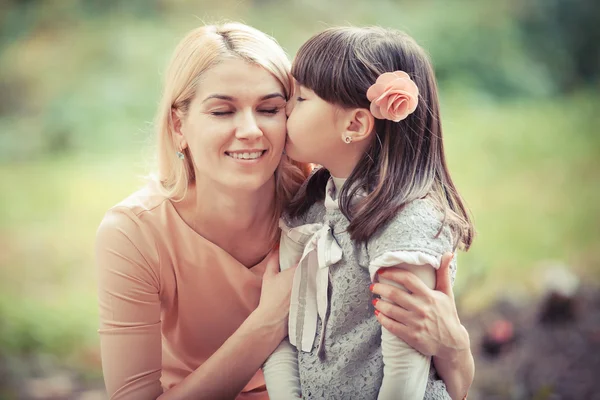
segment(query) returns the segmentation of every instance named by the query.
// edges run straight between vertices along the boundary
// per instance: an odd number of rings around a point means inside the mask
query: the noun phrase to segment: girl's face
[[[286,154],[295,161],[320,164],[326,167],[333,162],[339,154],[344,152],[341,129],[339,116],[341,112],[338,108],[322,99],[311,90],[300,85],[296,85],[294,97],[288,103],[287,111],[288,119],[287,123],[288,137],[285,147]]]
[[[256,190],[261,187],[271,179],[280,161],[286,136],[285,94],[281,85],[273,75],[263,68],[238,59],[227,59],[203,74],[196,93],[190,104],[188,114],[182,117],[180,129],[182,144],[190,149],[197,179],[200,183],[208,180],[212,184],[233,189]]]

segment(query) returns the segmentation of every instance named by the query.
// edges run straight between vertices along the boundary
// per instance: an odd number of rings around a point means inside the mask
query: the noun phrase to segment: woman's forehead
[[[226,59],[210,69],[203,74],[199,82],[196,94],[201,101],[214,95],[242,100],[244,99],[261,100],[268,96],[275,98],[274,94],[280,94],[285,100],[285,94],[282,85],[271,73],[261,66],[238,59]]]

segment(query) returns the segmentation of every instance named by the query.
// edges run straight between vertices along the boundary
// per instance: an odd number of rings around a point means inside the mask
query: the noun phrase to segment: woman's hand
[[[468,332],[460,322],[457,311],[450,279],[449,267],[453,254],[447,252],[442,258],[440,267],[436,272],[436,290],[430,289],[416,276],[410,272],[399,268],[386,268],[381,270],[380,277],[393,281],[407,288],[410,292],[382,283],[373,284],[372,292],[393,301],[393,304],[382,300],[377,301],[375,307],[379,312],[377,317],[382,326],[423,354],[444,359],[456,359],[461,352],[468,351],[470,345]]]
[[[291,291],[293,279],[296,267],[293,267],[281,272],[279,270],[279,252],[277,249],[269,253],[263,278],[260,301],[258,306],[254,313],[260,315],[262,321],[270,325],[275,325],[281,328],[283,334],[282,339],[287,335],[287,325],[290,303]]]

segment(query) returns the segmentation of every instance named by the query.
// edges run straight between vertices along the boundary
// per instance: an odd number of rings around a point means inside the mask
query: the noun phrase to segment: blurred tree
[[[523,34],[523,41],[531,56],[543,63],[561,91],[570,92],[583,87],[598,84],[600,75],[600,0],[532,0],[523,5],[520,17],[520,24]]]

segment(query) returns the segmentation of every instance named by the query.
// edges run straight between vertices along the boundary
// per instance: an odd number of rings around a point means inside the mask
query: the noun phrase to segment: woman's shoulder
[[[109,212],[116,210],[129,210],[134,215],[139,216],[145,213],[151,213],[156,209],[166,205],[169,200],[160,190],[160,183],[153,181],[149,181],[142,187],[109,209]]]
[[[454,249],[453,236],[449,225],[444,216],[443,210],[432,200],[428,198],[414,200],[408,203],[384,226],[369,240],[368,246],[372,257],[380,256],[386,252],[399,251],[416,251],[437,256]]]
[[[162,194],[156,182],[148,182],[145,186],[141,188],[110,208],[105,214],[98,229],[97,236],[98,240],[104,239],[106,240],[111,239],[115,236],[126,237],[135,242],[139,242],[143,239],[144,233],[150,225],[154,225],[156,221],[164,214],[162,208],[168,206],[169,202],[168,198]]]
[[[105,214],[96,232],[95,249],[96,264],[100,285],[106,290],[130,290],[141,282],[147,283],[152,290],[160,287],[160,252],[157,245],[160,238],[152,227],[147,217],[146,211],[156,210],[160,203],[154,192],[152,187],[144,187],[109,209]]]

